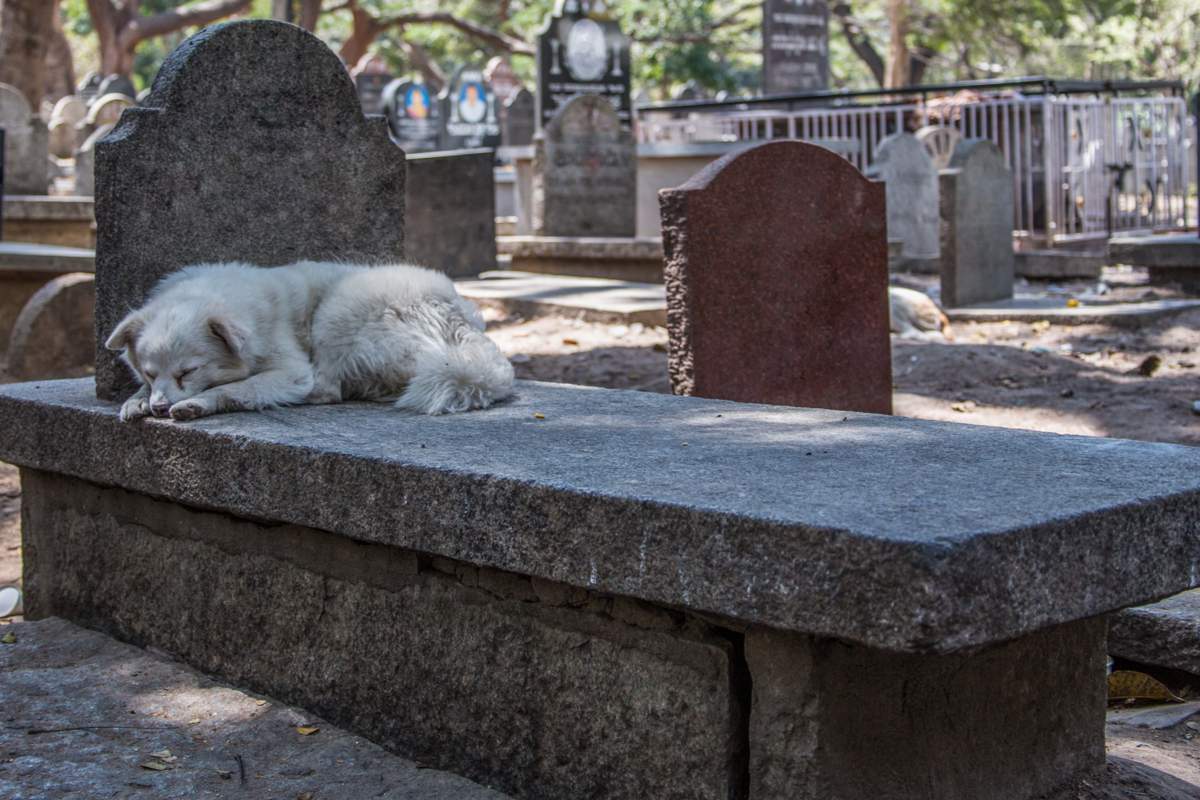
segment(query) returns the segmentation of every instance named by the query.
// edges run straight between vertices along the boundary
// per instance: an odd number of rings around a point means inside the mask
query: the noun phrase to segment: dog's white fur
[[[171,274],[158,283],[144,306],[124,317],[105,344],[118,352],[143,385],[122,407],[121,419],[130,420],[153,415],[186,420],[226,411],[258,409],[306,403],[334,403],[346,400],[395,400],[398,407],[428,414],[454,413],[487,407],[513,393],[513,367],[484,332],[484,324],[475,306],[458,295],[451,281],[441,273],[409,265],[365,266],[307,261],[269,269],[238,263],[196,265]]]

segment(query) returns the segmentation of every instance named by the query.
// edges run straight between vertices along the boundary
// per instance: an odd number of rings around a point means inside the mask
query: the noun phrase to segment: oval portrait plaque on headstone
[[[501,131],[497,115],[495,93],[485,79],[482,70],[471,68],[461,68],[440,98],[445,121],[445,129],[441,144],[443,149],[471,149],[483,147],[497,147],[500,143]]]
[[[622,32],[610,9],[611,4],[600,0],[558,0],[555,11],[538,37],[537,57],[538,65],[538,121],[543,127],[566,102],[579,95],[592,94],[603,96],[613,105],[624,129],[630,129],[632,122],[629,39]]]
[[[438,101],[427,85],[420,81],[397,79],[384,88],[384,111],[388,119],[393,138],[407,152],[432,151],[440,148],[440,115]]]

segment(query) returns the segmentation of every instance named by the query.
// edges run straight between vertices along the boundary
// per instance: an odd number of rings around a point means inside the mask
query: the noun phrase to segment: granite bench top
[[[834,637],[899,652],[947,652],[1013,638],[1041,628],[1153,600],[1200,584],[1200,448],[1029,432],[851,413],[752,405],[624,391],[522,382],[515,400],[489,411],[435,418],[407,415],[382,405],[350,404],[223,415],[185,424],[155,420],[122,425],[115,404],[96,400],[91,379],[0,386],[0,459],[231,514],[311,526],[353,537],[777,628]]]

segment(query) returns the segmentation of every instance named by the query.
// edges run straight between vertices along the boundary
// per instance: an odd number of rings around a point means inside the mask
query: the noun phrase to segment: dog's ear
[[[105,343],[106,348],[112,351],[123,351],[128,349],[134,342],[145,326],[145,320],[140,312],[132,312],[121,321]]]
[[[213,316],[208,319],[207,324],[209,333],[217,339],[227,350],[232,356],[240,356],[248,340],[248,334],[238,325],[225,317]]]

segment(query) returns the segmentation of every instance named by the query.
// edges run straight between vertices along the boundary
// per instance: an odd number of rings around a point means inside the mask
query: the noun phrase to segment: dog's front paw
[[[127,422],[133,421],[147,417],[151,415],[151,411],[149,402],[147,398],[140,398],[135,396],[127,400],[122,406],[120,412],[120,421]]]
[[[175,403],[169,410],[171,418],[178,421],[185,421],[192,420],[215,413],[215,406],[203,400],[193,398]]]

